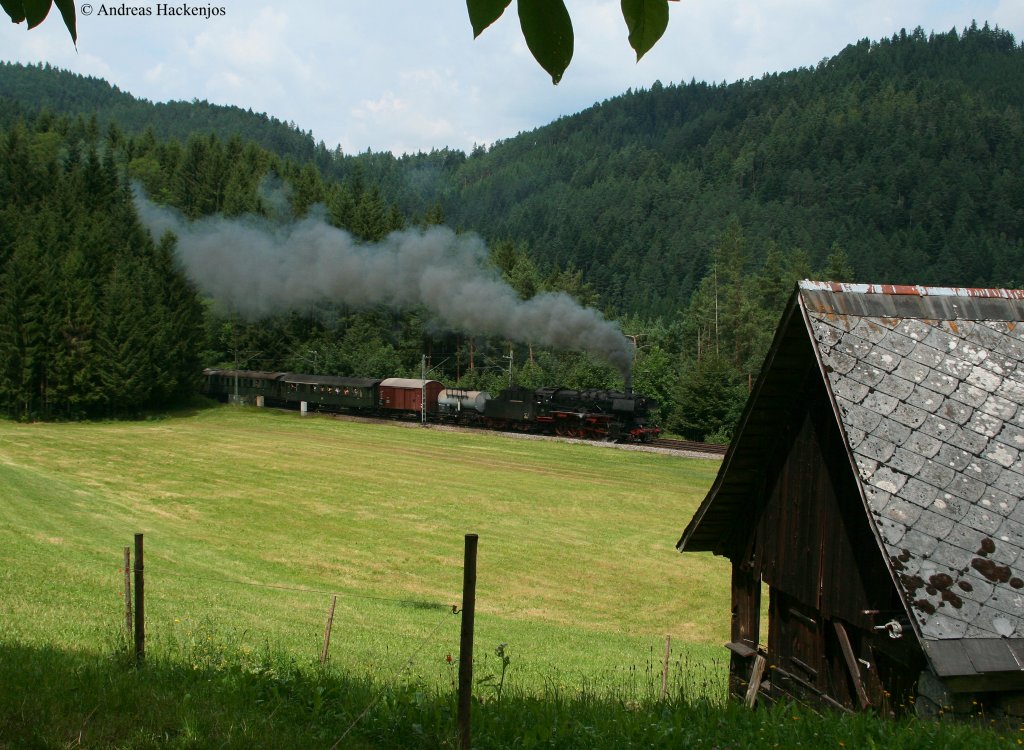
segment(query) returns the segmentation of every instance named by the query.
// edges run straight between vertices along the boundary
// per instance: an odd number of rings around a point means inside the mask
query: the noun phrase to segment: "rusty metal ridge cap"
[[[804,279],[797,283],[802,291],[820,291],[836,293],[918,296],[964,297],[977,298],[1024,300],[1024,289],[999,289],[956,287],[933,287],[918,285],[878,284],[817,281]]]

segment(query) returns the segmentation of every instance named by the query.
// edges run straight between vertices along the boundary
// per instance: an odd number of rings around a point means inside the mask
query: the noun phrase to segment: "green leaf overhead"
[[[666,30],[668,22],[668,0],[621,0],[621,9],[629,31],[629,43],[636,53],[638,61],[656,44]]]
[[[13,23],[19,23],[25,20],[25,15],[22,0],[0,0],[0,5],[10,17]]]
[[[573,56],[573,30],[570,16],[562,0],[518,0],[518,11],[522,30],[528,46],[535,59],[551,75],[553,84],[559,83]]]
[[[475,38],[479,36],[483,31],[501,16],[512,0],[467,0],[467,7]]]
[[[56,4],[73,41],[77,43],[76,21],[74,0],[0,0],[0,4],[11,19],[12,23],[20,23],[27,20],[29,29],[35,28],[45,20],[53,4]]]
[[[77,33],[76,26],[75,5],[74,0],[53,0],[62,16],[64,22],[71,36],[73,42],[77,43]]]
[[[35,28],[45,19],[49,12],[51,5],[51,0],[23,0],[22,4],[24,9],[25,18],[27,19],[29,29]]]

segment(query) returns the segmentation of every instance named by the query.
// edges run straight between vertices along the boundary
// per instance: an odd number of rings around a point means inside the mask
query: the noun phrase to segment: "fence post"
[[[661,700],[667,699],[668,689],[668,674],[670,661],[671,645],[671,635],[666,635],[664,658],[663,662]]]
[[[459,665],[459,688],[457,718],[459,744],[460,750],[469,750],[471,734],[471,704],[473,677],[473,644],[475,607],[476,565],[478,536],[474,534],[465,534],[464,570]]]
[[[134,576],[135,598],[134,625],[134,636],[136,663],[139,667],[144,663],[145,653],[144,589],[143,540],[143,533],[136,533],[134,538],[135,546]]]
[[[125,546],[123,550],[124,558],[123,568],[124,576],[125,627],[125,632],[130,635],[132,633],[133,625],[132,593],[131,582],[131,547]]]
[[[320,661],[321,665],[326,664],[328,657],[330,642],[332,628],[335,611],[337,596],[333,595],[328,617],[326,625]]]

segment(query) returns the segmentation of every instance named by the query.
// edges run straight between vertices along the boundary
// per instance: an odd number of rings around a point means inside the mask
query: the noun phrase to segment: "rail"
[[[718,455],[725,455],[728,446],[724,445],[709,444],[693,441],[670,439],[654,439],[643,444],[649,446],[684,451],[690,451]]]

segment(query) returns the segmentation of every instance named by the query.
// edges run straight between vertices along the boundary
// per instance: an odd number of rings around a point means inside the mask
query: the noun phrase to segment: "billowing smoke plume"
[[[381,304],[402,310],[422,305],[447,327],[473,334],[501,336],[506,339],[558,349],[583,350],[607,361],[628,378],[633,350],[616,323],[607,320],[596,310],[584,307],[564,293],[544,293],[525,301],[485,263],[487,250],[480,238],[442,228],[397,232],[378,243],[360,244],[349,234],[314,217],[281,226],[250,218],[239,220],[214,217],[187,223],[176,211],[155,205],[138,194],[135,201],[141,220],[157,240],[168,230],[178,237],[178,254],[187,272],[201,290],[245,317],[256,318],[275,313],[307,309],[324,302],[335,302],[358,308]]]

